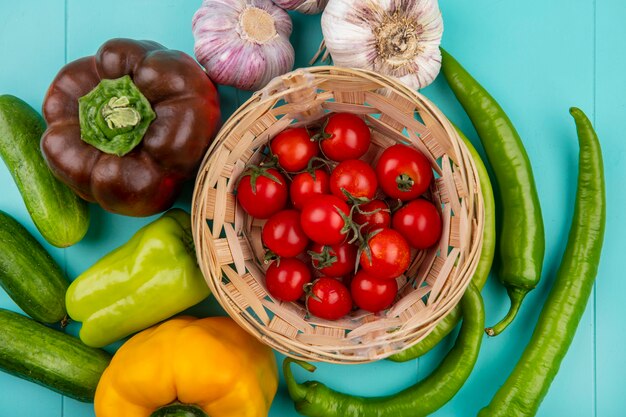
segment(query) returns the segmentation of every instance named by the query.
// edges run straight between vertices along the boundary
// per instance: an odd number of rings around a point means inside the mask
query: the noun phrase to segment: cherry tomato
[[[300,213],[296,210],[284,210],[275,214],[269,218],[263,227],[262,234],[262,240],[265,246],[277,255],[281,257],[289,258],[297,256],[305,250],[309,242],[309,240],[302,228],[300,222]]]
[[[359,117],[353,114],[347,113],[335,113],[330,115],[324,128],[322,134],[322,139],[320,145],[325,156],[330,159],[339,162],[351,159],[358,159],[366,153],[369,147],[371,140],[371,136],[369,128],[365,122]]]
[[[275,298],[280,300],[289,302],[298,300],[304,293],[304,285],[311,281],[311,272],[305,263],[295,258],[284,258],[279,261],[274,261],[269,267],[266,272],[266,284],[268,292]]]
[[[433,174],[428,160],[421,152],[412,147],[400,144],[389,147],[385,150],[381,156],[377,164],[376,171],[379,183],[384,193],[390,197],[406,201],[414,199],[424,193],[428,188],[433,178]]]
[[[332,195],[319,195],[321,196],[308,200],[305,204],[301,213],[300,221],[305,234],[312,240],[317,243],[328,245],[333,245],[342,242],[347,237],[344,228],[346,223],[344,217],[349,216],[349,206],[341,199]]]
[[[420,249],[427,249],[436,243],[441,236],[442,228],[442,221],[441,216],[435,205],[428,201],[423,199],[417,199],[410,202],[397,211],[394,215],[392,220],[393,228],[399,232],[408,242],[411,246]]]
[[[291,128],[285,130],[277,135],[270,143],[270,148],[273,154],[277,156],[279,165],[285,170],[289,172],[294,172],[301,171],[307,168],[309,161],[319,153],[319,147],[316,141],[312,140],[308,132],[305,128]]]
[[[388,280],[376,278],[363,271],[359,271],[352,280],[351,285],[351,294],[356,306],[364,310],[376,313],[391,306],[396,296],[398,289],[396,280]]]
[[[329,175],[325,170],[319,169],[314,170],[315,178],[310,172],[305,172],[298,174],[294,177],[290,186],[290,192],[292,203],[296,208],[301,210],[307,200],[313,196],[321,195],[329,193]]]
[[[308,311],[313,315],[317,317],[329,320],[336,320],[348,314],[352,308],[352,300],[348,288],[338,280],[326,277],[322,277],[315,281],[306,297],[306,306]]]
[[[288,194],[287,180],[275,169],[266,169],[254,167],[244,173],[237,186],[237,200],[244,210],[250,215],[256,218],[263,219],[268,218],[285,207],[287,202]]]
[[[349,199],[343,191],[344,190],[353,197],[360,198],[372,199],[376,192],[378,185],[376,174],[372,167],[364,161],[354,159],[344,161],[335,167],[330,176],[330,189],[332,194],[347,201]]]
[[[308,253],[311,255],[313,266],[320,271],[323,275],[331,277],[342,277],[347,275],[354,271],[356,264],[357,254],[358,250],[356,246],[347,242],[334,245],[322,245],[314,242]]]
[[[361,252],[360,263],[363,270],[376,278],[385,279],[394,279],[401,275],[408,267],[410,262],[410,249],[409,245],[399,232],[392,229],[382,229],[369,239],[367,243],[367,248]]]
[[[385,228],[389,228],[391,224],[391,214],[387,203],[382,200],[373,200],[370,202],[359,206],[357,210],[354,211],[353,218],[354,223],[360,226],[366,224],[361,230],[364,233],[368,233],[374,230]]]

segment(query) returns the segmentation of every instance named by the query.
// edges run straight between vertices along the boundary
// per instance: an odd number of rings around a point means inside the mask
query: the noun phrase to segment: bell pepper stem
[[[507,291],[509,297],[511,301],[511,305],[509,310],[505,317],[501,321],[495,325],[491,327],[486,328],[485,331],[487,335],[491,337],[499,335],[503,331],[510,325],[515,318],[519,310],[523,300],[528,292],[529,291],[525,289],[515,288],[508,288]]]
[[[116,79],[103,79],[92,91],[78,99],[79,105],[79,120],[81,132],[81,139],[85,142],[103,152],[119,156],[124,156],[138,146],[152,121],[157,117],[150,103],[133,82],[129,75]]]
[[[290,358],[286,358],[283,362],[283,372],[285,381],[289,392],[292,399],[297,402],[306,398],[307,390],[305,386],[296,382],[292,372],[290,364],[295,363],[310,372],[314,372],[316,369],[316,367],[306,362]]]
[[[117,129],[137,126],[141,119],[141,116],[139,112],[130,105],[130,99],[126,96],[123,95],[119,97],[111,97],[108,103],[102,107],[102,114],[110,130],[111,129]]]
[[[152,413],[149,417],[209,417],[201,408],[195,405],[180,403],[176,402],[159,408]]]

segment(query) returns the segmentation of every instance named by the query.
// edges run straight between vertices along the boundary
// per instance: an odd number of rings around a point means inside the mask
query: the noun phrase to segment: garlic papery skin
[[[321,21],[326,48],[336,66],[340,66],[372,70],[384,75],[394,77],[414,89],[420,89],[428,85],[435,79],[441,68],[441,53],[439,48],[443,31],[443,22],[437,0],[330,0],[323,13]]]
[[[273,0],[275,4],[282,8],[287,10],[291,10],[306,14],[317,14],[323,11],[327,4],[329,0]]]
[[[265,86],[270,80],[291,70],[294,64],[295,54],[289,39],[292,29],[291,19],[287,12],[277,6],[270,0],[204,0],[202,4],[193,17],[192,26],[195,42],[194,48],[195,56],[214,82],[246,90],[257,90]]]

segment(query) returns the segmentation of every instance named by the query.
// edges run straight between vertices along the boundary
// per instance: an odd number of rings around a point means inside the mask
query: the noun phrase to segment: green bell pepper
[[[210,291],[197,264],[193,243],[189,213],[179,209],[172,209],[158,219],[142,228],[125,244],[106,255],[78,277],[70,286],[66,295],[66,305],[69,316],[74,320],[82,322],[80,337],[85,344],[94,347],[101,347],[162,321],[203,300],[209,295]]]

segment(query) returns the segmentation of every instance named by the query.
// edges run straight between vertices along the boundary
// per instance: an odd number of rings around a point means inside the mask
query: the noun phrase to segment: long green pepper
[[[457,393],[469,376],[475,365],[483,336],[484,312],[482,297],[474,285],[470,284],[461,301],[463,316],[463,323],[455,345],[441,363],[428,377],[414,385],[394,395],[371,398],[353,396],[337,392],[316,381],[308,381],[302,384],[296,382],[289,366],[293,362],[312,372],[316,368],[308,363],[287,358],[283,363],[283,371],[288,390],[298,412],[310,417],[421,417],[429,415],[444,405]]]
[[[495,206],[493,192],[487,170],[475,148],[460,129],[456,128],[457,132],[466,145],[475,163],[480,183],[484,204],[484,223],[481,255],[472,279],[472,282],[478,290],[482,290],[492,266],[495,248]],[[391,356],[387,359],[396,362],[405,362],[423,356],[438,344],[456,327],[462,316],[461,308],[458,304],[450,313],[443,318],[427,337],[412,347]]]
[[[558,371],[562,360],[569,349],[593,288],[599,264],[604,235],[606,211],[606,197],[602,155],[599,141],[590,121],[581,110],[573,107],[570,111],[576,123],[580,147],[578,182],[574,212],[567,245],[553,287],[543,308],[531,339],[512,373],[493,398],[490,404],[479,412],[478,417],[529,417],[535,415],[552,382]]]
[[[493,169],[499,189],[502,214],[499,242],[500,268],[498,277],[507,290],[511,303],[510,311],[498,324],[485,330],[491,336],[495,336],[504,330],[515,318],[524,298],[540,281],[545,249],[544,229],[540,205],[530,162],[520,137],[507,115],[496,101],[452,56],[442,49],[442,72],[455,95],[465,110],[476,130],[486,152],[489,162]]]

